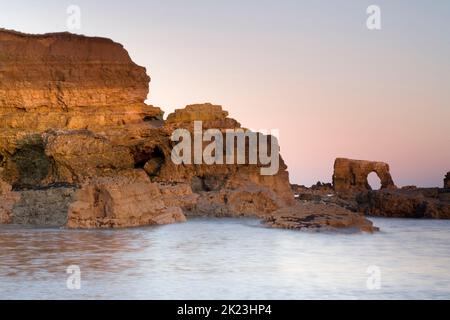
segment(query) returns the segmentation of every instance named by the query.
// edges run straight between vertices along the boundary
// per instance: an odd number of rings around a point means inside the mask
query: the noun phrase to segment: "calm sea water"
[[[290,231],[264,228],[254,219],[195,219],[183,224],[122,230],[78,231],[59,229],[37,229],[9,226],[0,226],[0,298],[5,299],[234,299],[337,299],[450,298],[450,221],[387,219],[372,219],[382,231],[375,234],[331,234]],[[67,268],[70,264],[79,266],[81,273],[81,289],[72,291],[67,286]]]

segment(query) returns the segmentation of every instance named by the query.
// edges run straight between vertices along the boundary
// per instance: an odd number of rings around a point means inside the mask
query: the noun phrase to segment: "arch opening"
[[[381,180],[377,173],[374,171],[373,171],[368,174],[367,179],[368,185],[369,185],[371,190],[380,190],[382,185]]]

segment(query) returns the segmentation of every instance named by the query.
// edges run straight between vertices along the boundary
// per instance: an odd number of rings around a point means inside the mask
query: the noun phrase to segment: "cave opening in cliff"
[[[135,169],[143,169],[151,176],[157,176],[165,159],[164,153],[161,148],[157,146],[153,148],[148,150],[142,150],[134,154],[135,162]]]
[[[45,153],[45,149],[42,140],[38,137],[29,137],[20,142],[18,149],[12,157],[12,161],[14,164],[18,174],[17,181],[12,186],[16,188],[27,188],[30,186],[39,186],[52,170],[52,161]]]
[[[369,173],[367,177],[368,185],[370,186],[371,190],[380,190],[381,188],[381,180],[377,173],[374,171],[373,171]]]

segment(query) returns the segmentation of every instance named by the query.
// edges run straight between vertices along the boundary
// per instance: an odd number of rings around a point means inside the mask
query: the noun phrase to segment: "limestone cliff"
[[[144,68],[136,65],[122,46],[108,39],[88,37],[66,33],[31,35],[0,29],[0,164],[5,168],[3,178],[14,185],[40,185],[60,181],[65,179],[54,175],[55,163],[51,153],[55,149],[46,150],[41,134],[48,130],[88,130],[94,133],[100,133],[104,136],[123,136],[123,131],[129,132],[140,131],[144,122],[156,121],[162,117],[161,109],[143,104],[148,92],[149,78]]]
[[[279,171],[274,175],[260,175],[261,164],[176,164],[170,159],[174,143],[170,138],[175,129],[182,128],[192,132],[194,120],[203,121],[203,130],[214,128],[224,134],[227,129],[241,128],[240,122],[232,119],[220,105],[204,104],[189,105],[170,114],[164,122],[161,109],[144,104],[148,94],[150,79],[144,68],[136,65],[122,46],[108,39],[63,33],[32,35],[0,29],[0,178],[5,180],[1,196],[0,212],[3,222],[18,222],[51,225],[64,225],[75,228],[123,227],[184,221],[185,215],[250,216],[265,217],[290,207],[288,212],[300,214],[303,209],[295,204],[293,192],[290,187],[288,171],[283,159],[279,157]],[[362,227],[364,223],[352,216],[345,222],[334,226],[351,227],[352,221]],[[333,218],[333,209],[326,219],[318,219],[318,225]],[[56,214],[50,215],[34,207],[46,208]],[[344,213],[335,218],[341,221]],[[17,194],[21,195],[21,200],[17,202]]]
[[[145,107],[142,103],[147,98],[149,78],[145,69],[133,63],[125,49],[119,44],[105,38],[88,37],[67,33],[59,33],[39,35],[32,35],[0,29],[1,67],[1,77],[0,100],[3,113],[8,109],[18,109],[24,111],[30,111],[43,117],[52,123],[43,123],[44,128],[51,124],[53,128],[57,127],[76,126],[77,119],[61,112],[81,112],[80,116],[102,114],[106,108],[111,110],[110,114],[116,113],[116,121],[127,121],[127,114],[134,116]],[[16,127],[24,124],[29,128],[39,128],[40,121],[29,116],[24,119],[15,117],[3,118],[4,124]],[[84,127],[97,122],[93,119],[83,118],[80,124]],[[62,121],[67,119],[69,123]]]

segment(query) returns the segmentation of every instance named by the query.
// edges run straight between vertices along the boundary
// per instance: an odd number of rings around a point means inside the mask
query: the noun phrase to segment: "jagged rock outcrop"
[[[376,173],[380,179],[381,183],[381,188],[395,188],[395,185],[389,171],[389,164],[382,162],[359,160],[355,160],[343,158],[337,158],[334,163],[333,186],[337,192],[354,192],[372,190],[367,180],[368,175],[372,172]]]
[[[194,120],[202,121],[202,130],[216,129],[224,136],[227,129],[244,129],[219,106],[207,103],[192,105],[176,110],[164,122],[161,109],[145,104],[150,79],[144,68],[136,65],[122,46],[108,39],[62,33],[39,35],[30,35],[1,29],[0,35],[0,176],[22,196],[20,203],[2,202],[0,209],[5,221],[20,221],[46,225],[65,224],[72,228],[128,227],[149,224],[159,224],[184,221],[185,215],[250,216],[266,217],[276,211],[290,207],[293,214],[297,215],[293,193],[290,187],[287,167],[281,157],[276,157],[280,169],[274,175],[262,175],[261,170],[267,166],[261,162],[238,164],[175,164],[170,157],[175,143],[170,138],[175,129],[194,130]],[[270,154],[275,137],[258,135],[258,139],[267,139]],[[10,189],[1,196],[7,200],[13,197]],[[45,208],[53,210],[55,215],[44,214]],[[334,225],[349,227],[351,222]],[[245,141],[245,147],[250,150],[250,141]],[[358,228],[362,225],[352,218]],[[317,223],[326,223],[328,218]]]
[[[104,38],[88,37],[66,33],[32,35],[0,29],[0,163],[5,168],[3,178],[13,185],[43,185],[59,182],[57,177],[53,176],[55,161],[45,153],[45,146],[40,135],[47,130],[88,130],[116,140],[131,139],[137,135],[144,136],[154,122],[158,123],[162,118],[162,111],[158,108],[146,105],[143,100],[147,99],[149,78],[144,68],[136,65],[130,58],[126,50],[119,44]],[[33,163],[34,167],[30,168],[28,163]]]
[[[228,112],[223,110],[222,111],[222,106],[209,103],[203,104],[195,104],[186,106],[184,109],[177,109],[167,117],[166,124],[171,127],[192,126],[193,121],[201,121],[206,122],[206,127],[211,128],[225,129],[228,128],[239,128],[242,126],[236,120],[228,117]]]
[[[445,188],[421,188],[414,186],[406,186],[399,188],[389,188],[378,190],[369,190],[363,191],[352,189],[354,191],[336,192],[327,184],[318,183],[310,188],[296,185],[292,186],[297,200],[302,204],[315,204],[330,205],[330,207],[337,206],[354,212],[358,212],[371,216],[403,218],[450,219],[450,190]]]
[[[448,172],[445,177],[444,180],[444,188],[449,188],[450,190],[450,172]]]
[[[96,114],[91,112],[100,110],[95,108],[108,108],[112,109],[117,106],[124,114],[116,115],[118,121],[124,121],[128,119],[125,113],[136,111],[129,106],[133,104],[141,105],[143,100],[147,98],[149,77],[146,73],[144,68],[133,63],[125,49],[119,44],[105,38],[88,37],[67,33],[58,33],[39,35],[24,34],[17,32],[5,30],[0,30],[0,35],[2,71],[2,86],[0,90],[0,99],[2,108],[18,108],[25,111],[33,109],[35,113],[47,109],[49,113],[45,119],[59,120],[64,118],[72,121],[59,111],[74,111],[78,108],[87,110],[91,116]],[[28,116],[24,119],[4,118],[4,123],[17,124],[21,122],[31,127],[40,123]],[[83,127],[88,123],[93,123],[94,119],[82,118]],[[52,123],[52,127],[59,125],[57,121]]]
[[[228,216],[252,215],[257,216],[294,203],[292,190],[290,188],[287,167],[280,156],[279,163],[279,171],[274,175],[261,175],[260,171],[261,165],[239,164],[193,164],[177,165],[170,161],[164,161],[155,180],[163,182],[169,181],[177,183],[190,183],[192,190],[199,195],[197,206],[192,210],[193,214]],[[202,121],[202,127],[203,131],[213,128],[222,130],[224,142],[226,140],[225,133],[227,129],[241,129],[240,124],[235,120],[228,117],[228,113],[222,110],[222,106],[207,104],[188,105],[185,109],[176,111],[168,116],[164,129],[169,136],[176,129],[183,128],[193,133],[193,121]],[[162,148],[163,159],[171,159],[171,148]],[[249,149],[248,140],[245,148]]]

